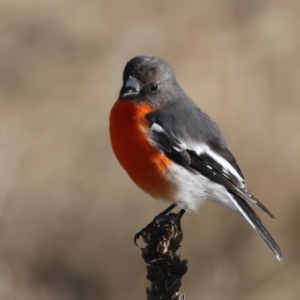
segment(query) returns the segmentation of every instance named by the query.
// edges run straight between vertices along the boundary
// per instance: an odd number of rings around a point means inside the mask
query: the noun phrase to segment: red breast
[[[154,197],[163,199],[168,201],[173,202],[174,190],[168,179],[168,167],[172,162],[158,150],[148,137],[149,133],[149,123],[145,116],[154,110],[147,104],[136,104],[135,102],[127,100],[125,101],[117,100],[112,109],[110,115],[110,135],[112,147],[119,162],[131,178],[140,188]]]

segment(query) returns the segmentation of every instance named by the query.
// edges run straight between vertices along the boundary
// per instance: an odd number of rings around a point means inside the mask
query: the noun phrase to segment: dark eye
[[[153,93],[157,91],[158,89],[158,84],[154,84],[150,86],[150,91]]]

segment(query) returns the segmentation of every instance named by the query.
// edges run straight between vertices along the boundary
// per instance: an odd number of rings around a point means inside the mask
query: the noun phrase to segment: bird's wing
[[[168,126],[164,126],[155,113],[153,113],[148,116],[151,128],[151,139],[162,152],[173,161],[191,170],[196,171],[207,177],[213,181],[222,185],[231,193],[259,208],[273,219],[274,217],[271,212],[248,191],[244,183],[243,176],[237,164],[235,159],[224,142],[217,143],[217,139],[211,136],[210,140],[198,139],[201,141],[195,141],[188,135],[186,126],[182,125],[183,127],[175,133],[168,128]],[[220,140],[220,136],[216,137]]]

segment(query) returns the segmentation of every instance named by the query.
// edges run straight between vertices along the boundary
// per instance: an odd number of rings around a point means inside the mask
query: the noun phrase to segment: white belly
[[[181,207],[186,209],[195,211],[206,199],[211,200],[228,208],[237,211],[237,209],[231,198],[232,197],[228,192],[225,187],[221,185],[210,180],[206,177],[197,172],[193,172],[188,170],[182,166],[173,163],[169,170],[168,174],[169,178],[172,182],[176,182],[177,189],[176,198],[175,202]]]

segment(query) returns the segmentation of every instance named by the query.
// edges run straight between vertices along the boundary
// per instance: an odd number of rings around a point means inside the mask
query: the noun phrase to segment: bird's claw
[[[156,218],[151,222],[144,228],[140,231],[134,235],[134,242],[136,246],[138,246],[137,241],[141,236],[146,243],[149,239],[149,236],[153,227],[157,222],[157,218]]]

